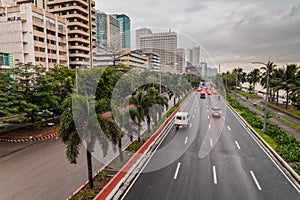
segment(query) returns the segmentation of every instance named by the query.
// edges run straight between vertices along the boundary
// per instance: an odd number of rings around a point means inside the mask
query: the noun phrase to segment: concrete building
[[[176,67],[177,39],[177,34],[174,32],[169,31],[169,32],[154,33],[145,35],[139,35],[139,39],[140,49],[145,53],[153,52],[154,53],[158,54],[160,57],[161,71],[163,72],[167,72],[176,73]]]
[[[187,66],[192,66],[193,64],[193,49],[187,49]]]
[[[145,28],[147,27],[144,27],[140,28],[135,31],[136,45],[136,49],[140,49],[140,37],[143,35],[147,35],[152,34],[152,33],[151,29]]]
[[[176,67],[177,73],[181,73],[180,74],[184,73],[186,66],[186,61],[185,50],[182,48],[178,48],[177,51],[176,60],[176,64],[177,62]]]
[[[198,47],[193,47],[193,53],[192,51],[193,55],[193,62],[192,62],[194,66],[199,66],[200,62],[201,62],[200,55],[200,46],[196,46]]]
[[[158,54],[154,53],[146,53],[144,54],[148,57],[149,65],[149,70],[152,71],[156,72],[160,72],[160,58]]]
[[[205,77],[207,77],[207,72],[208,74],[207,67],[207,63],[205,62],[200,62],[200,64],[201,74]]]
[[[107,14],[103,12],[99,11],[98,10],[95,14],[96,22],[96,36],[97,52],[106,53],[117,53],[121,51],[122,46],[122,42],[121,25],[120,21],[116,19],[113,15]]]
[[[5,8],[0,8],[0,52],[4,52],[11,53],[14,58],[14,63],[28,63],[30,62],[35,65],[41,65],[50,68],[56,64],[69,65],[68,52],[68,38],[67,23],[66,19],[50,13],[40,8],[35,7],[33,4],[28,3]]]
[[[127,15],[123,14],[113,14],[113,15],[120,23],[120,27],[122,36],[121,41],[122,41],[121,48],[125,48],[130,49],[131,47],[131,24],[130,19]]]
[[[69,53],[70,67],[73,68],[79,67],[84,68],[90,68],[90,57],[92,60],[92,50],[96,47],[95,26],[96,28],[95,19],[95,0],[78,0],[74,1],[58,0],[47,0],[47,10],[52,13],[58,15],[67,19],[68,21]]]
[[[132,50],[134,51],[126,50],[128,51],[124,51],[122,55],[119,58],[119,63],[128,67],[132,68],[136,68],[149,69],[149,64],[148,57],[141,52],[143,51],[137,50]]]

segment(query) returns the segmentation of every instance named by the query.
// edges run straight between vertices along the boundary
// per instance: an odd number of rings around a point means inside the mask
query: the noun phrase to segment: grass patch
[[[255,128],[254,129],[267,143],[275,150],[276,150],[278,145],[276,141],[271,137],[263,133],[261,129]]]
[[[255,94],[254,94],[241,90],[237,90],[236,92],[245,96],[249,97],[250,98],[255,98],[260,99],[263,98],[259,96]]]
[[[300,130],[300,126],[297,125],[290,121],[280,117],[276,115],[275,114],[275,118],[276,118],[281,121],[292,127],[294,127],[296,129]]]

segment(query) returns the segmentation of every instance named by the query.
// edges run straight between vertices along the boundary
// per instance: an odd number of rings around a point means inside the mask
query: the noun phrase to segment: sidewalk
[[[263,107],[264,105],[260,103],[261,99],[250,99],[252,98],[246,99],[243,95],[236,93],[238,102],[239,102],[250,109],[251,110],[255,112],[259,115],[263,117],[264,115],[264,111],[261,110],[254,106],[253,104],[257,104],[259,106]],[[300,131],[297,129],[288,125],[285,123],[275,118],[269,118],[268,121],[277,125],[284,131],[289,134],[300,140]],[[268,106],[268,110],[274,114],[292,122],[298,125],[300,124],[300,120],[298,119],[283,113],[279,112],[275,109]],[[234,98],[234,91],[232,95],[229,95]]]

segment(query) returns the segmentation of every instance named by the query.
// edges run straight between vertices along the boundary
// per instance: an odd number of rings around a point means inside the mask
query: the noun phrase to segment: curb
[[[132,170],[131,169],[132,167],[136,167],[136,163],[140,161],[143,157],[146,152],[153,146],[155,142],[161,134],[161,131],[170,123],[177,111],[181,109],[181,105],[185,102],[192,93],[190,93],[185,99],[176,109],[164,122],[155,132],[140,148],[129,160],[119,171],[104,187],[95,197],[94,200],[110,199],[117,191],[121,186],[124,182],[128,175]]]
[[[59,130],[57,129],[41,134],[29,136],[0,136],[0,142],[15,143],[26,142],[35,141],[39,141],[49,139],[54,137],[58,135]]]

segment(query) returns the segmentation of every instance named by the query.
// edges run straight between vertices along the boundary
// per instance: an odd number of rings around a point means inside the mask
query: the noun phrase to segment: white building
[[[140,49],[145,53],[155,53],[159,55],[160,57],[161,71],[163,72],[167,72],[176,73],[176,67],[177,39],[177,34],[174,32],[169,31],[169,32],[154,33],[145,35],[140,35],[139,37]]]
[[[12,53],[14,59],[14,63],[31,63],[35,65],[41,65],[47,68],[51,68],[56,64],[69,65],[68,50],[67,23],[66,19],[50,13],[40,8],[38,8],[29,3],[5,8],[0,8],[0,52]]]

